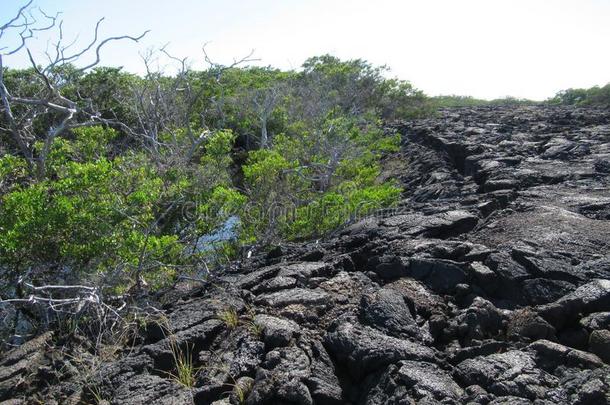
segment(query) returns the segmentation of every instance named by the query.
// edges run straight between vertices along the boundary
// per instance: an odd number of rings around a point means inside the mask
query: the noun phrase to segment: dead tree
[[[269,140],[268,129],[268,122],[272,114],[281,100],[285,92],[284,86],[280,85],[276,85],[271,87],[254,90],[251,97],[252,102],[255,107],[255,112],[261,125],[260,146],[263,149],[267,148]]]
[[[206,70],[206,74],[211,76],[214,82],[219,86],[220,94],[211,97],[210,102],[213,112],[220,118],[219,127],[223,128],[226,124],[225,113],[225,106],[227,103],[227,96],[225,91],[225,87],[221,84],[223,76],[227,71],[245,64],[252,62],[259,61],[259,59],[251,57],[254,55],[254,49],[247,55],[239,59],[234,59],[232,63],[228,65],[221,64],[212,60],[206,49],[206,43],[202,48],[204,56],[204,60],[208,65],[208,69]]]
[[[55,139],[65,132],[78,127],[97,125],[122,125],[115,120],[103,118],[91,100],[66,96],[65,89],[69,82],[64,81],[58,73],[64,67],[73,66],[76,74],[83,74],[98,65],[101,59],[101,50],[110,42],[124,40],[137,42],[145,36],[148,31],[136,36],[125,35],[100,38],[99,31],[103,18],[97,21],[91,41],[81,48],[74,49],[76,40],[66,43],[63,30],[63,21],[59,20],[59,14],[49,15],[41,10],[33,10],[31,0],[20,8],[12,19],[0,26],[0,42],[5,36],[16,35],[19,39],[18,44],[12,48],[0,43],[0,96],[3,119],[0,131],[9,135],[28,165],[31,173],[40,179],[45,177],[47,157]],[[24,51],[26,52],[35,76],[41,89],[34,94],[25,95],[17,94],[6,84],[4,58]],[[28,46],[28,42],[37,32],[57,30],[57,39],[46,52],[46,61],[42,64],[37,62]],[[43,118],[47,118],[50,123],[42,132],[34,125]],[[87,57],[92,57],[89,63],[78,63]],[[36,142],[42,142],[42,147],[36,148]]]
[[[226,66],[212,61],[204,47],[203,51],[205,60],[210,66],[205,72],[195,72],[191,69],[189,59],[173,56],[167,49],[167,45],[156,51],[148,50],[142,57],[146,72],[144,79],[134,90],[134,108],[138,123],[137,134],[143,145],[157,162],[166,164],[187,163],[193,158],[200,147],[212,132],[208,123],[208,115],[212,113],[223,117],[225,104],[224,87],[220,82],[225,71],[256,59],[251,58],[252,52],[243,58],[234,60],[232,64]],[[207,89],[198,80],[198,74],[211,79],[220,91],[220,95],[206,100],[211,107],[207,108],[200,102],[205,98],[204,93]],[[158,66],[159,60],[158,55],[167,59],[175,66],[175,73],[168,75]],[[222,128],[225,124],[221,122],[218,127]]]

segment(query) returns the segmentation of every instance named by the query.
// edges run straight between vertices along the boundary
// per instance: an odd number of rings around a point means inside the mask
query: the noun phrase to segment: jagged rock
[[[344,402],[343,393],[334,363],[333,362],[320,341],[315,340],[305,351],[312,360],[311,365],[311,375],[304,380],[315,402],[325,404],[339,404]]]
[[[180,346],[189,345],[192,351],[197,351],[201,350],[213,339],[220,333],[225,326],[223,322],[217,319],[211,319],[193,326],[189,328],[173,334],[169,337],[157,342],[153,344],[147,345],[142,348],[143,352],[151,356],[155,361],[156,367],[162,370],[169,370],[168,364],[172,362],[171,349],[170,340]]]
[[[265,267],[251,272],[243,275],[236,281],[235,285],[237,288],[250,289],[260,284],[267,279],[275,276],[279,272],[280,268],[276,266],[272,266],[268,267]]]
[[[449,360],[452,364],[456,364],[470,358],[481,356],[485,356],[504,351],[510,347],[509,343],[507,342],[490,339],[486,339],[475,345],[457,349],[453,352],[449,352]]]
[[[357,303],[364,291],[379,285],[373,283],[365,274],[357,272],[356,273],[340,272],[337,275],[327,280],[320,283],[319,287],[325,291],[332,294],[339,300]]]
[[[605,404],[610,403],[609,392],[610,394],[610,382],[607,369],[597,369],[593,370],[584,370],[566,374],[560,381],[561,386],[566,391],[566,404],[590,405]]]
[[[585,277],[589,279],[597,278],[604,279],[610,279],[610,256],[605,256],[605,257],[593,260],[587,261],[578,265],[575,270],[576,271],[581,274]]]
[[[482,298],[476,297],[472,304],[455,318],[455,322],[459,336],[468,343],[472,340],[481,340],[488,337],[494,337],[501,333],[503,328],[503,322],[506,318],[505,314],[497,308],[490,302]]]
[[[113,392],[112,396],[111,405],[117,405],[127,403],[137,405],[148,405],[152,403],[163,405],[173,405],[179,403],[189,403],[192,399],[192,393],[184,387],[169,379],[165,379],[154,375],[143,374],[134,376],[121,385]]]
[[[262,342],[255,340],[248,336],[243,338],[238,341],[237,348],[231,359],[228,372],[234,378],[240,376],[253,376],[264,357],[265,353],[265,346]]]
[[[48,332],[34,339],[32,339],[13,351],[5,355],[0,362],[0,400],[9,399],[11,394],[27,386],[27,382],[24,376],[34,374],[41,365],[45,363],[44,349],[52,337],[54,333]]]
[[[307,405],[313,405],[313,400],[311,394],[304,380],[311,376],[310,365],[310,360],[304,351],[294,346],[275,349],[267,353],[265,360],[257,372],[252,390],[246,401],[246,404],[277,403],[291,403]]]
[[[395,365],[389,366],[384,372],[369,378],[369,384],[365,388],[363,398],[358,402],[370,404],[405,403],[432,404],[436,403],[457,404],[459,399],[464,393],[461,387],[453,381],[450,375],[434,364],[425,362],[402,361]]]
[[[581,314],[588,314],[593,312],[610,311],[610,280],[603,280],[601,279],[592,281],[580,287],[573,292],[561,298],[553,303],[541,306],[538,310],[542,317],[557,328],[561,327],[571,320],[575,319]]]
[[[491,192],[501,190],[511,190],[519,188],[520,182],[514,179],[497,179],[495,180],[489,180],[485,181],[482,188],[484,192]]]
[[[576,289],[575,285],[567,281],[547,279],[545,278],[534,278],[525,280],[521,283],[523,294],[528,304],[533,305],[538,305],[553,302]]]
[[[257,294],[273,292],[284,289],[288,289],[296,287],[297,283],[296,279],[292,277],[283,276],[279,276],[273,278],[269,280],[266,280],[255,286],[250,290],[255,294]]]
[[[361,317],[364,322],[392,336],[398,337],[409,336],[415,338],[421,338],[421,334],[415,321],[411,313],[402,296],[393,289],[383,288],[373,293],[363,295],[361,302]]]
[[[610,363],[610,330],[595,330],[590,334],[589,341],[589,345],[591,352],[597,354],[601,359],[607,363]]]
[[[511,249],[511,257],[526,268],[529,273],[537,277],[543,276],[544,278],[561,280],[573,282],[577,282],[581,280],[581,276],[571,263],[569,258],[547,252],[535,252],[519,247]]]
[[[464,385],[479,385],[492,394],[500,396],[513,396],[532,400],[537,399],[546,399],[550,391],[558,386],[558,379],[537,367],[533,357],[525,352],[513,350],[505,353],[497,354],[465,360],[456,366],[455,375]]]
[[[466,273],[452,261],[420,258],[411,258],[409,268],[412,276],[419,280],[423,280],[426,285],[436,291],[443,292],[448,292],[455,288],[455,286],[466,281]]]
[[[301,259],[301,260],[309,262],[316,262],[320,260],[324,257],[324,251],[320,249],[315,249],[308,252],[299,258]]]
[[[512,258],[507,253],[501,252],[493,253],[489,255],[485,263],[489,268],[505,280],[510,281],[516,281],[531,277],[531,274],[524,267],[512,260]]]
[[[426,216],[416,213],[398,216],[387,219],[380,223],[387,227],[397,227],[410,235],[422,235],[426,237],[431,237],[446,238],[468,232],[474,228],[478,222],[478,217],[466,211],[460,210],[456,210],[437,214],[439,215]]]
[[[386,288],[390,288],[395,290],[400,293],[406,302],[410,309],[412,314],[418,314],[427,318],[436,313],[444,313],[447,309],[445,302],[438,296],[433,293],[425,286],[416,280],[402,279],[386,285]]]
[[[499,398],[497,398],[489,402],[490,405],[532,405],[532,401],[531,401],[527,399],[510,395],[508,396],[503,396]]]
[[[477,385],[472,385],[465,388],[465,394],[462,401],[463,403],[472,404],[479,404],[488,403],[492,401],[494,397],[490,394],[483,388]]]
[[[572,367],[589,368],[597,368],[603,366],[602,361],[596,355],[567,347],[557,343],[546,340],[538,340],[528,346],[546,366],[553,365],[555,366],[565,364]]]
[[[440,237],[440,238],[452,236],[456,236],[460,234],[468,232],[476,226],[479,220],[477,216],[465,211],[457,210],[455,211],[449,211],[438,215],[438,217],[428,225],[422,233],[427,237]]]
[[[507,328],[507,335],[509,338],[516,339],[523,337],[534,340],[543,339],[554,339],[556,331],[554,327],[547,322],[535,312],[528,309],[515,311],[511,316]]]
[[[301,263],[296,263],[288,265],[282,267],[278,275],[285,277],[291,277],[297,279],[298,281],[305,282],[310,278],[324,276],[330,276],[332,272],[332,267],[323,262],[305,262]]]
[[[434,361],[435,357],[434,350],[417,343],[388,336],[371,328],[355,324],[351,322],[342,322],[333,330],[327,333],[324,342],[326,348],[331,355],[348,367],[348,372],[356,378],[387,365],[403,360],[411,360]]]
[[[437,365],[425,362],[405,361],[399,363],[400,368],[398,372],[399,377],[409,390],[413,391],[416,398],[428,397],[437,401],[458,400],[463,394],[462,388],[452,380],[450,376],[441,369]]]
[[[272,348],[287,345],[299,332],[299,326],[296,322],[267,315],[256,315],[254,318],[254,323],[260,327],[263,339],[267,348]]]
[[[408,268],[409,262],[405,265],[400,257],[392,255],[386,255],[382,257],[375,257],[370,259],[367,265],[373,267],[376,274],[383,279],[390,280],[400,278],[408,275]]]
[[[485,291],[491,294],[495,293],[499,287],[500,283],[497,274],[482,263],[477,261],[470,263],[467,269],[468,269],[470,278]]]
[[[593,313],[584,318],[580,319],[580,325],[590,330],[605,329],[610,329],[610,312],[596,312],[598,313]]]

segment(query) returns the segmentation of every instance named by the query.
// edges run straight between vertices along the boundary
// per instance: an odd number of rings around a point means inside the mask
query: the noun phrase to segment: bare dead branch
[[[110,42],[124,40],[138,42],[149,32],[148,30],[137,36],[125,35],[108,37],[100,40],[100,26],[104,19],[98,20],[93,31],[93,37],[88,43],[78,50],[68,53],[75,45],[76,39],[68,44],[64,44],[64,35],[63,22],[58,20],[60,13],[53,15],[38,10],[42,18],[42,24],[38,23],[37,19],[30,10],[32,0],[20,8],[15,16],[0,27],[0,38],[10,31],[19,36],[21,42],[10,50],[5,47],[0,49],[0,98],[2,110],[6,120],[11,137],[28,163],[30,170],[37,167],[37,177],[44,177],[47,156],[56,137],[67,130],[79,127],[100,124],[117,126],[129,133],[134,133],[124,123],[102,118],[91,101],[82,99],[79,94],[73,99],[66,97],[63,91],[65,84],[55,72],[58,67],[75,63],[92,51],[95,55],[93,61],[77,69],[76,73],[82,73],[98,65],[101,59],[101,50]],[[33,71],[45,87],[36,94],[14,94],[5,83],[2,57],[14,54],[25,48]],[[49,30],[57,26],[57,40],[53,44],[53,55],[46,51],[48,62],[45,66],[39,66],[27,45],[28,40],[33,37],[34,32]],[[33,120],[45,114],[52,114],[54,122],[44,133],[34,131]],[[35,151],[33,146],[37,140],[43,140],[43,148],[39,151]],[[19,116],[15,117],[15,111],[19,111]],[[14,109],[18,105],[25,108]]]
[[[97,46],[95,51],[96,55],[96,60],[88,65],[77,70],[81,72],[85,71],[99,64],[100,60],[100,51],[104,45],[111,41],[115,41],[124,39],[128,39],[132,41],[137,42],[145,36],[151,30],[147,30],[140,35],[136,37],[126,35],[122,36],[112,37],[107,38],[104,40]]]

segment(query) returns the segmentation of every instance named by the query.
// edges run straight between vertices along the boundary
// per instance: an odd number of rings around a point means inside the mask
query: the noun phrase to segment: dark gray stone
[[[327,334],[324,343],[327,350],[335,359],[346,365],[350,374],[357,378],[382,367],[400,360],[411,360],[434,361],[436,355],[434,350],[417,343],[388,336],[374,329],[349,322],[343,322]]]
[[[414,278],[421,280],[433,290],[441,292],[448,292],[454,289],[456,285],[463,283],[467,280],[465,272],[453,262],[445,260],[418,258],[412,258],[410,261],[410,272]]]
[[[284,290],[268,294],[258,296],[255,301],[259,305],[265,305],[273,307],[284,307],[292,304],[313,305],[320,305],[331,304],[332,300],[331,295],[321,290],[313,290],[301,288],[293,288],[295,289]]]
[[[254,317],[254,323],[258,325],[262,330],[262,336],[267,349],[288,345],[293,338],[299,334],[300,327],[296,322],[289,320],[261,314]]]
[[[589,345],[590,351],[597,355],[605,362],[610,364],[610,330],[605,329],[603,330],[596,330],[591,333],[589,339]]]
[[[383,288],[373,293],[363,295],[361,302],[361,317],[364,322],[392,336],[399,337],[406,337],[421,338],[421,334],[408,306],[406,304],[403,298],[397,291],[387,288]]]

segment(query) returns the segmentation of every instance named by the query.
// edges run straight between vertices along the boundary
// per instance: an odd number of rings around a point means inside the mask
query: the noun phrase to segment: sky
[[[48,13],[62,11],[65,39],[78,38],[77,45],[91,37],[97,19],[105,17],[100,33],[107,36],[127,34],[136,35],[146,30],[152,30],[140,43],[113,43],[102,51],[102,65],[122,66],[128,71],[140,73],[145,69],[139,54],[164,45],[175,56],[188,57],[194,68],[204,68],[202,44],[215,62],[227,64],[253,50],[259,64],[295,70],[309,57],[328,53],[344,59],[362,58],[376,65],[386,65],[391,69],[388,75],[407,80],[430,95],[455,94],[490,99],[508,96],[541,100],[552,96],[561,89],[600,86],[610,82],[610,0],[260,0],[35,0],[35,4]],[[0,0],[0,26],[9,19],[24,1]],[[51,37],[45,32],[28,44],[35,56],[41,57]],[[5,58],[5,65],[22,68],[27,62],[25,54]],[[0,40],[9,43],[15,39],[5,37]]]

